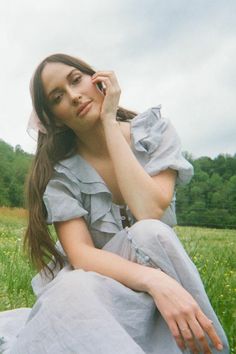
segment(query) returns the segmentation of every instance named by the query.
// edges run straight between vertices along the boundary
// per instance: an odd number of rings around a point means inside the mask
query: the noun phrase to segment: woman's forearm
[[[111,252],[105,250],[99,249],[83,244],[81,244],[77,252],[76,262],[75,260],[71,265],[76,269],[81,268],[87,271],[93,271],[109,277],[113,279],[134,290],[139,291],[150,292],[150,284],[152,283],[154,274],[158,279],[158,274],[162,271],[156,269],[135,263],[124,258],[118,255]]]
[[[104,123],[104,130],[106,137],[107,146],[112,160],[117,180],[120,189],[123,197],[129,208],[137,220],[148,218],[156,218],[158,219],[162,216],[163,212],[167,206],[164,204],[165,198],[165,194],[161,188],[157,185],[143,168],[137,160],[134,155],[122,133],[117,121],[112,121]]]

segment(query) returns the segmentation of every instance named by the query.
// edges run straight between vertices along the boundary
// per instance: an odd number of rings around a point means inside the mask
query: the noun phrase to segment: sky
[[[235,68],[236,58],[236,0],[230,0],[98,0],[7,0],[0,1],[0,66],[1,70],[0,83],[1,108],[0,113],[0,138],[14,147],[19,144],[26,152],[35,153],[36,143],[26,132],[27,125],[32,106],[29,91],[29,82],[33,72],[41,60],[52,53],[64,53],[78,57],[89,63],[96,70],[114,70],[121,89],[120,105],[139,112],[160,104],[162,116],[171,120],[181,138],[183,151],[187,151],[195,158],[206,156],[213,158],[221,154],[235,155],[236,151],[236,72]]]

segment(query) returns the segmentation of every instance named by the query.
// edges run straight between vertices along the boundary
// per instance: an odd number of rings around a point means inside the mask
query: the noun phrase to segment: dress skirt
[[[67,263],[62,270],[56,272],[53,280],[44,279],[39,272],[31,282],[37,299],[32,309],[21,309],[2,312],[0,316],[0,352],[6,354],[153,354],[170,354],[191,353],[187,349],[183,352],[179,349],[166,323],[160,314],[151,296],[147,293],[133,290],[111,278],[92,271],[75,270]],[[135,224],[120,231],[106,243],[103,249],[117,254],[127,259],[150,267],[159,268],[176,280],[193,296],[203,311],[213,322],[214,326],[224,345],[224,349],[220,353],[210,344],[212,353],[229,354],[229,349],[227,339],[223,329],[210,303],[205,291],[197,269],[188,256],[173,229],[158,220],[152,219],[137,221]]]

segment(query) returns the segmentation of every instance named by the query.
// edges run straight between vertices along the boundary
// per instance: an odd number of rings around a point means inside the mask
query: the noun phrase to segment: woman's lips
[[[91,101],[87,103],[82,110],[79,110],[78,115],[78,117],[81,117],[87,113],[90,109],[92,105],[92,101]]]

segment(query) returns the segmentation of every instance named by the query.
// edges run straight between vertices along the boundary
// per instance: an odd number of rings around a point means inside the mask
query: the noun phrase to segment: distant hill
[[[34,156],[25,152],[21,149],[20,145],[16,145],[15,148],[0,139],[0,206],[20,207],[24,207],[25,204],[24,199],[24,185],[27,173],[28,173],[33,157]]]
[[[236,228],[236,153],[234,156],[221,154],[213,159],[206,157],[202,157],[195,159],[187,151],[183,154],[194,165],[195,174],[191,182],[185,186],[177,186],[177,196],[176,207],[178,222],[179,225],[205,226],[220,228]],[[25,207],[24,192],[26,177],[31,165],[34,156],[23,151],[20,145],[16,145],[15,148],[0,139],[0,206],[19,207]]]
[[[186,158],[193,164],[195,173],[191,183],[183,187],[179,186],[177,190],[177,200],[176,207],[178,219],[178,224],[183,225],[193,225],[220,228],[236,228],[236,154],[233,156],[225,154],[219,154],[216,158],[212,159],[208,157],[201,157],[194,160],[189,153],[185,153]]]

